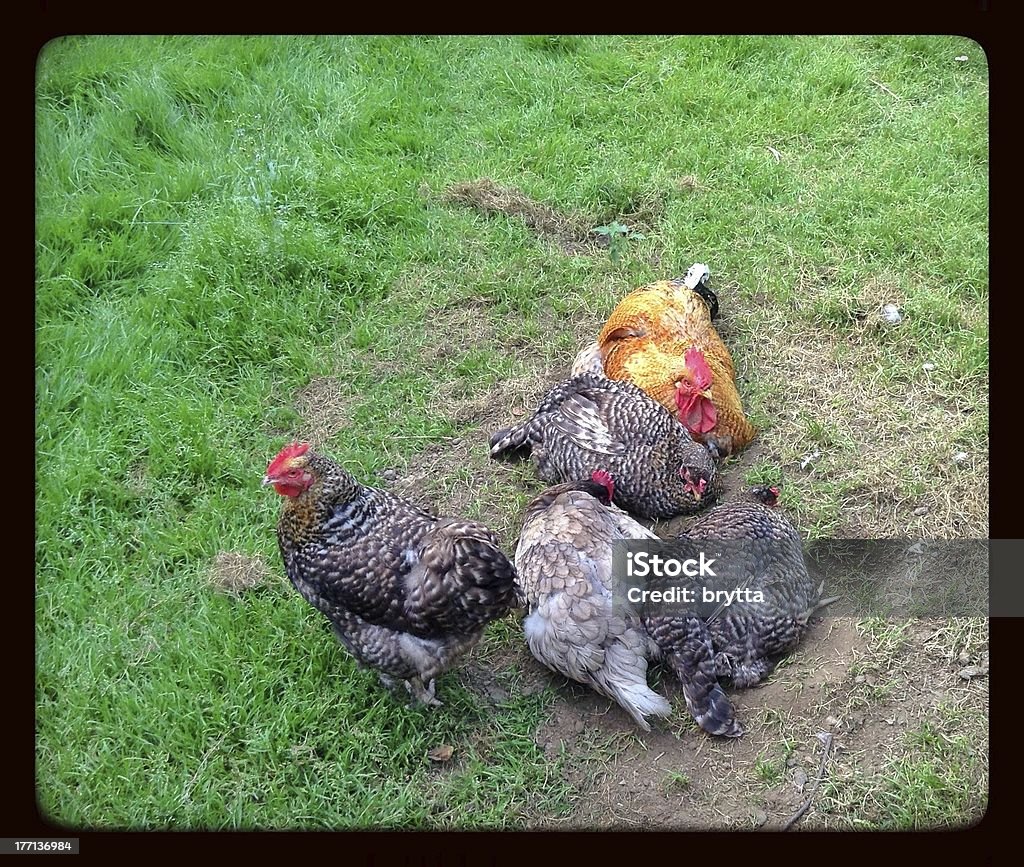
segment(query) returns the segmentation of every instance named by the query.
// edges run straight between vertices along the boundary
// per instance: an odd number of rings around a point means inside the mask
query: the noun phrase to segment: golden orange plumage
[[[694,434],[695,438],[714,444],[723,455],[747,446],[757,431],[745,417],[735,382],[735,370],[731,355],[712,324],[710,311],[704,299],[681,281],[659,281],[630,292],[611,313],[596,342],[605,373],[609,378],[632,381],[673,413],[677,413],[677,383],[683,380],[694,382],[695,378],[686,363],[686,351],[693,347],[702,353],[712,378],[708,394],[718,416],[711,431]]]

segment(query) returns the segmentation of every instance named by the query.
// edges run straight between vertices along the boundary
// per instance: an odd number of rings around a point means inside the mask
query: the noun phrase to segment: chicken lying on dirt
[[[492,434],[489,453],[496,458],[529,450],[541,478],[550,483],[589,478],[596,470],[606,470],[615,480],[615,503],[642,517],[659,518],[692,513],[713,502],[718,490],[717,470],[708,449],[693,440],[681,423],[633,384],[586,373],[556,385],[547,393],[534,415],[522,424]]]
[[[658,651],[642,629],[638,616],[612,610],[612,545],[616,540],[656,538],[652,533],[611,504],[614,482],[607,473],[596,472],[591,481],[567,482],[548,489],[528,505],[514,561],[521,590],[527,601],[529,613],[524,622],[525,635],[533,656],[552,670],[590,687],[621,705],[646,732],[650,729],[646,716],[667,717],[671,711],[669,701],[649,688],[646,677],[648,655]]]
[[[285,498],[278,526],[279,545],[287,575],[300,594],[329,619],[339,640],[362,664],[377,670],[383,683],[390,688],[402,680],[415,701],[437,706],[435,678],[477,642],[488,623],[505,615],[516,602],[515,572],[492,532],[478,522],[439,518],[392,494],[362,485],[329,458],[313,453],[307,443],[287,445],[270,463],[264,481]]]
[[[744,414],[735,382],[735,368],[730,354],[711,322],[718,312],[718,299],[706,284],[709,274],[707,267],[696,262],[683,279],[660,281],[638,288],[624,297],[612,312],[594,344],[582,349],[573,366],[573,373],[601,372],[613,379],[633,382],[682,420],[693,437],[707,444],[721,457],[746,446],[757,432]]]
[[[736,601],[707,610],[673,613],[650,604],[643,610],[643,624],[682,683],[686,705],[702,729],[714,735],[737,737],[743,733],[732,704],[719,685],[719,678],[731,680],[733,686],[742,688],[757,684],[773,670],[778,657],[792,650],[800,641],[814,612],[833,600],[821,600],[821,587],[816,588],[806,568],[799,533],[776,507],[778,488],[759,486],[703,515],[676,541],[681,557],[720,553],[714,586],[761,592],[764,601]]]

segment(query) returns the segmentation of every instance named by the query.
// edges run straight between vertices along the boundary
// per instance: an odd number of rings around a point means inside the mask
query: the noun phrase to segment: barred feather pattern
[[[541,663],[613,700],[623,707],[643,730],[649,730],[648,716],[667,717],[671,711],[670,703],[647,685],[648,657],[658,651],[640,625],[639,616],[612,609],[612,543],[618,539],[653,538],[653,534],[607,501],[607,492],[590,482],[568,482],[547,490],[528,506],[515,560],[519,584],[529,612],[523,626],[531,652]]]
[[[731,703],[722,691],[718,679],[727,680],[740,689],[757,684],[771,673],[779,657],[795,649],[806,630],[810,618],[819,606],[820,594],[807,570],[799,534],[781,511],[768,506],[747,495],[715,508],[699,518],[677,541],[684,543],[681,553],[695,555],[715,541],[732,542],[729,561],[720,561],[720,585],[761,591],[764,602],[735,601],[707,622],[700,617],[658,614],[647,608],[643,623],[682,683],[688,708],[703,729],[715,735],[737,736],[743,733]]]
[[[662,518],[697,512],[714,501],[719,485],[715,462],[705,446],[695,442],[682,423],[634,384],[587,373],[558,383],[546,394],[535,413],[520,425],[496,432],[490,439],[490,454],[494,459],[529,452],[542,479],[552,484],[587,477],[597,470],[607,470],[615,481],[614,503],[633,513],[647,518]],[[698,498],[692,488],[703,479],[704,491]],[[680,472],[689,470],[690,487]]]
[[[277,533],[286,573],[298,592],[329,619],[340,642],[362,663],[391,678],[415,681],[414,693],[445,670],[477,641],[488,623],[506,614],[515,602],[514,567],[502,551],[494,534],[479,522],[439,517],[387,492],[361,485],[329,458],[311,454],[307,467],[317,481],[296,498],[286,498]]]

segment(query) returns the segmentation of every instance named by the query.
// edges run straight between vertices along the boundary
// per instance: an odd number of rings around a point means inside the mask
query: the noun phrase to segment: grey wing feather
[[[552,426],[581,448],[597,453],[609,455],[624,455],[627,450],[626,445],[620,441],[610,429],[599,404],[586,395],[575,394],[563,401],[551,422]]]
[[[613,523],[617,533],[624,539],[658,539],[657,534],[640,524],[626,512],[614,505],[606,508],[608,520]]]
[[[525,625],[528,642],[533,653],[540,661],[557,671],[579,682],[588,683],[604,662],[603,644],[608,630],[608,619],[594,563],[587,558],[575,556],[570,547],[562,543],[550,542],[534,549],[524,559],[522,572],[540,574],[538,601]],[[576,592],[562,592],[572,586]],[[556,559],[558,563],[558,569],[551,568]]]

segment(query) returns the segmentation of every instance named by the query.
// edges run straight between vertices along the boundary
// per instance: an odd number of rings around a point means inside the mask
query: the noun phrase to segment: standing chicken
[[[649,688],[646,677],[648,656],[658,651],[639,624],[639,617],[612,610],[612,545],[616,540],[657,538],[611,503],[614,485],[608,473],[596,472],[591,481],[567,482],[548,489],[528,505],[515,558],[518,580],[530,613],[523,622],[527,642],[534,657],[551,669],[588,686],[622,706],[643,730],[650,731],[646,716],[667,717],[672,709],[666,699]]]
[[[821,587],[815,587],[805,565],[799,533],[777,508],[778,488],[757,486],[744,495],[709,511],[676,540],[679,557],[696,557],[700,551],[719,554],[713,587],[750,591],[750,596],[761,593],[761,601],[736,600],[707,611],[695,608],[680,614],[647,606],[642,621],[682,683],[686,705],[702,729],[712,734],[736,737],[743,733],[732,706],[719,684],[719,678],[729,678],[734,686],[742,688],[756,684],[773,670],[777,657],[793,649],[803,636],[812,613],[833,600],[821,600]]]
[[[389,493],[361,485],[329,458],[313,453],[305,442],[284,447],[269,465],[263,484],[271,484],[286,499],[278,527],[279,544],[287,575],[300,594],[329,619],[339,640],[361,663],[377,670],[383,683],[390,688],[401,680],[415,700],[436,706],[435,678],[478,641],[488,623],[505,615],[516,600],[514,567],[499,548],[494,534],[480,523],[455,519],[441,519]]]
[[[706,284],[709,272],[706,266],[696,262],[682,280],[659,281],[635,290],[621,300],[609,317],[596,342],[580,352],[573,367],[573,373],[601,369],[611,379],[631,381],[680,418],[692,435],[724,456],[747,445],[757,432],[744,414],[735,382],[735,368],[730,354],[711,322],[719,310],[717,298]]]
[[[714,461],[705,446],[695,443],[682,424],[633,384],[586,373],[558,384],[547,393],[534,415],[523,424],[496,432],[490,439],[490,455],[495,458],[528,448],[543,480],[553,483],[589,477],[596,470],[606,470],[615,480],[615,503],[643,517],[660,518],[695,512],[714,500],[718,485]]]

